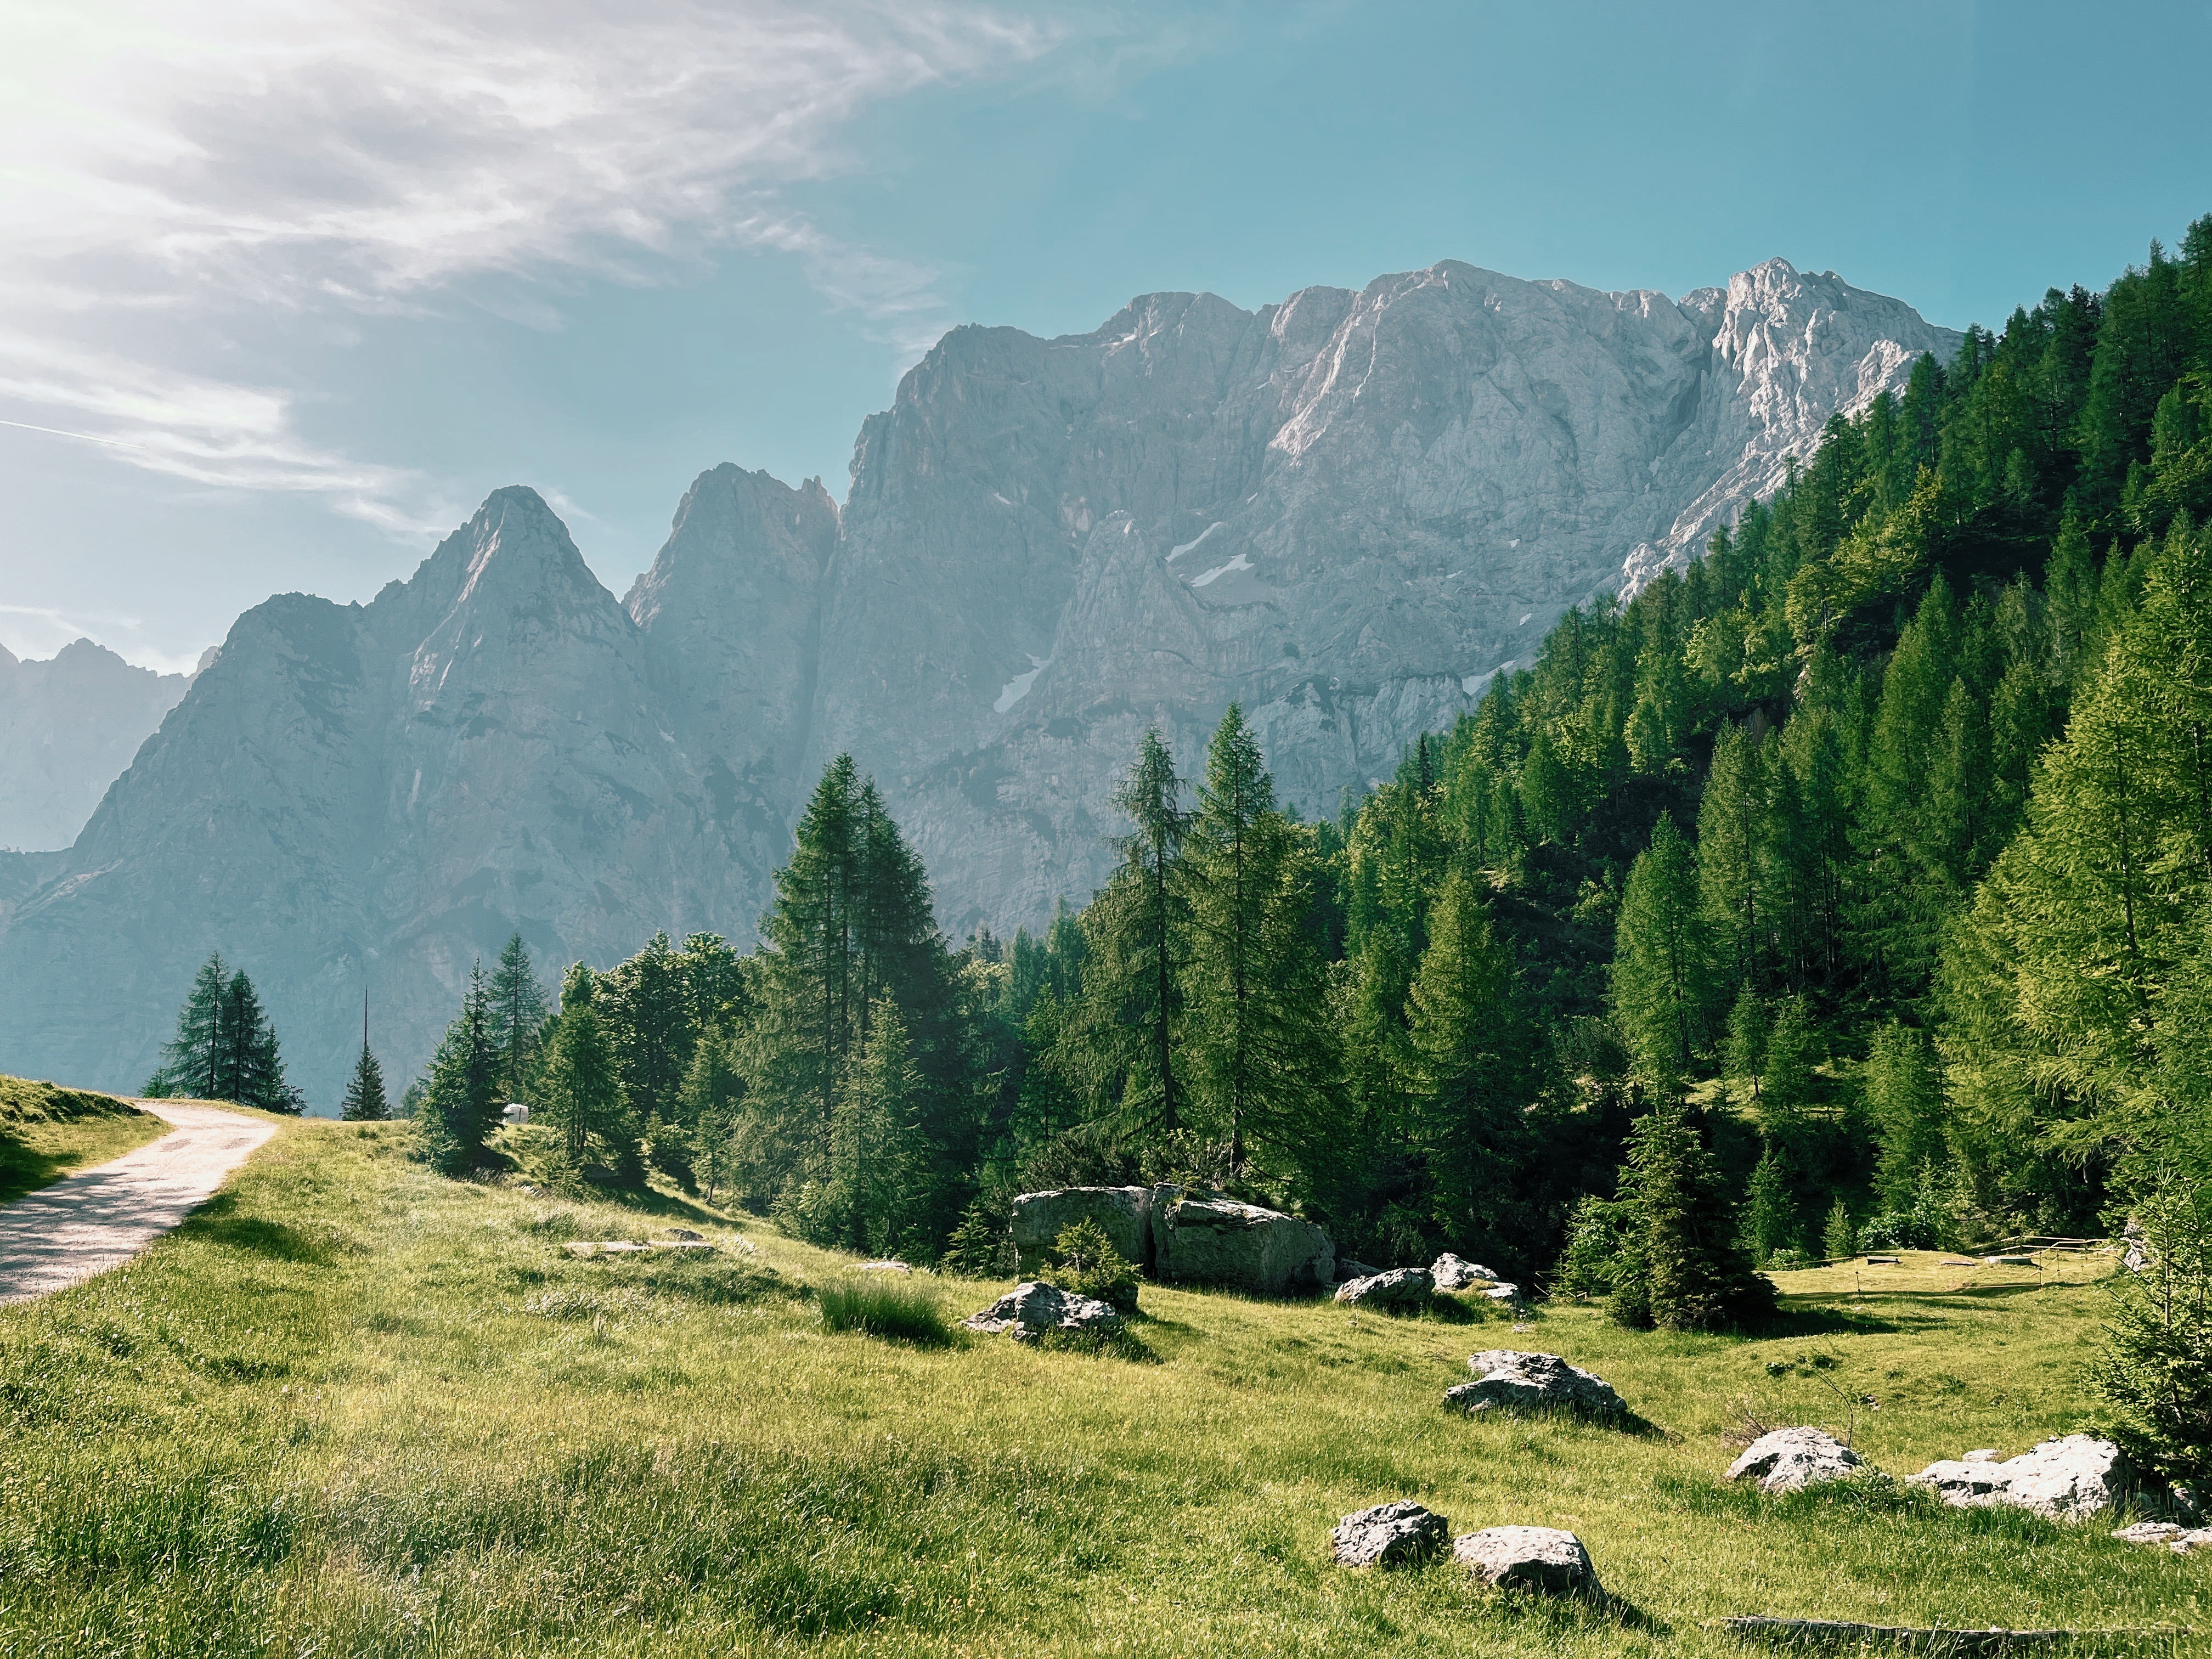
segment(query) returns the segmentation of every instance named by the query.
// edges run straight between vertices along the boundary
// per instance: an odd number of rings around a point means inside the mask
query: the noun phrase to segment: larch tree
[[[1692,852],[1668,815],[1662,813],[1654,829],[1650,847],[1632,864],[1620,908],[1610,982],[1612,1006],[1638,1079],[1655,1097],[1679,1095],[1704,1042],[1712,981],[1712,957]]]
[[[549,1012],[546,996],[523,936],[517,931],[503,947],[490,983],[490,1016],[500,1054],[500,1088],[509,1100],[526,1100],[535,1078],[540,1042]]]

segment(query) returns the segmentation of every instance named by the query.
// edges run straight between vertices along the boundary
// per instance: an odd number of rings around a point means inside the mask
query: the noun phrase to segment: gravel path
[[[210,1197],[230,1173],[275,1132],[270,1121],[208,1106],[161,1101],[140,1101],[140,1108],[174,1126],[167,1134],[119,1158],[74,1174],[0,1208],[0,1304],[24,1300],[74,1284],[126,1261]]]

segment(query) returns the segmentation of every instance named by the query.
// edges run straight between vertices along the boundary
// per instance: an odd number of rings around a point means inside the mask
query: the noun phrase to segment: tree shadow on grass
[[[39,1152],[0,1129],[0,1203],[5,1203],[53,1182],[68,1171],[61,1158]]]
[[[1757,1339],[1804,1338],[1832,1334],[1895,1334],[1903,1328],[1893,1319],[1856,1309],[1831,1305],[1784,1305],[1744,1334]]]
[[[238,1214],[236,1196],[227,1192],[213,1197],[178,1229],[179,1237],[210,1241],[276,1261],[304,1265],[330,1266],[348,1251],[342,1240],[329,1230],[307,1230],[258,1217]]]

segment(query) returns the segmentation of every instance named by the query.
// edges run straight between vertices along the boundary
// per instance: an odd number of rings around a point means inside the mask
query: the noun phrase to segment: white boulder
[[[1337,1563],[1348,1565],[1381,1565],[1419,1559],[1442,1549],[1449,1537],[1448,1521],[1417,1503],[1402,1500],[1346,1515],[1331,1534],[1333,1553]]]
[[[1417,1307],[1428,1303],[1434,1285],[1428,1270],[1419,1268],[1397,1268],[1338,1285],[1333,1299],[1346,1304],[1376,1307]]]
[[[1437,1291],[1455,1291],[1471,1288],[1480,1284],[1497,1281],[1499,1276],[1486,1267],[1468,1261],[1452,1253],[1446,1253],[1437,1259],[1429,1270]]]
[[[1162,1282],[1219,1285],[1266,1295],[1279,1295],[1290,1291],[1328,1288],[1335,1283],[1334,1247],[1326,1231],[1310,1223],[1275,1211],[1218,1196],[1183,1196],[1175,1188],[1154,1188],[1151,1214],[1154,1274]]]
[[[1762,1491],[1775,1494],[1845,1477],[1863,1467],[1863,1461],[1849,1448],[1819,1429],[1800,1426],[1773,1430],[1753,1441],[1726,1472],[1729,1480],[1756,1480]]]
[[[987,1334],[1006,1333],[1018,1341],[1032,1341],[1050,1330],[1108,1334],[1122,1328],[1122,1316],[1108,1303],[1073,1294],[1036,1280],[1020,1285],[963,1322],[968,1329]]]
[[[1626,1414],[1626,1403],[1604,1380],[1553,1355],[1512,1351],[1486,1351],[1470,1357],[1469,1364],[1478,1380],[1445,1390],[1445,1405],[1468,1413],[1498,1408],[1514,1411],[1569,1410],[1595,1417],[1618,1417]]]
[[[1547,1595],[1576,1594],[1595,1598],[1603,1594],[1589,1557],[1580,1540],[1573,1533],[1554,1528],[1524,1526],[1505,1526],[1483,1529],[1455,1540],[1452,1556],[1485,1583],[1499,1588],[1519,1588]]]

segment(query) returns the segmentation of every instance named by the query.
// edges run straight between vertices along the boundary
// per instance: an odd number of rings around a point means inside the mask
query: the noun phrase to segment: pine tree
[[[1768,980],[1776,898],[1768,884],[1773,866],[1771,787],[1762,749],[1750,741],[1740,726],[1730,725],[1717,738],[1698,817],[1698,870],[1702,908],[1718,962],[1735,985],[1763,990]]]
[[[688,1189],[695,1183],[690,1161],[690,1137],[681,1093],[695,1039],[683,959],[664,932],[656,932],[640,951],[596,979],[593,1005],[605,1025],[620,1065],[625,1096],[648,1137],[653,1166]]]
[[[539,1047],[549,1011],[544,991],[538,978],[527,945],[520,932],[514,933],[502,950],[490,984],[490,1018],[499,1054],[500,1091],[509,1100],[527,1100],[535,1079]]]
[[[274,1111],[299,1113],[304,1104],[286,1081],[276,1032],[265,1014],[249,976],[240,969],[233,975],[222,994],[219,1040],[216,1044],[216,1094],[211,1097]]]
[[[895,1001],[885,996],[870,1012],[870,1033],[843,1084],[826,1153],[804,1179],[787,1190],[775,1208],[779,1220],[799,1236],[817,1243],[885,1256],[906,1247],[918,1200],[923,1157],[918,1120],[924,1085],[909,1054],[905,1024]]]
[[[1816,1066],[1820,1061],[1818,1031],[1810,1006],[1803,997],[1793,997],[1782,1001],[1769,1034],[1759,1093],[1763,1116],[1771,1129],[1784,1138],[1794,1138],[1815,1101]]]
[[[1012,1254],[1011,1239],[987,1204],[980,1199],[971,1203],[951,1235],[939,1264],[940,1270],[970,1279],[993,1279],[1011,1267]]]
[[[2103,1351],[2091,1375],[2116,1419],[2117,1439],[2143,1467],[2170,1480],[2201,1483],[2212,1479],[2212,1187],[2173,1187],[2151,1194],[2139,1208],[2146,1255],[2141,1272],[2118,1274]]]
[[[1632,865],[1620,910],[1610,984],[1614,1012],[1639,1080],[1655,1098],[1678,1095],[1703,1042],[1711,992],[1712,965],[1710,943],[1698,899],[1697,874],[1690,850],[1668,815],[1662,814],[1654,830],[1650,848]]]
[[[432,1062],[422,1098],[416,1114],[422,1156],[442,1174],[464,1176],[475,1167],[498,1108],[499,1055],[491,1022],[489,991],[480,963],[474,966],[460,1012],[449,1027]]]
[[[733,1148],[742,1104],[748,1089],[737,1042],[727,1026],[710,1026],[696,1042],[683,1090],[685,1123],[689,1124],[692,1151],[688,1164],[710,1201],[733,1174]]]
[[[1765,1001],[1747,983],[1739,993],[1729,1014],[1723,1048],[1723,1075],[1742,1080],[1749,1085],[1753,1105],[1760,1103],[1760,1077],[1764,1071],[1771,1026]]]
[[[222,1098],[222,1014],[228,981],[220,953],[212,952],[197,973],[179,1013],[176,1036],[163,1048],[163,1065],[147,1085],[146,1094],[155,1098],[173,1095],[210,1100]]]

